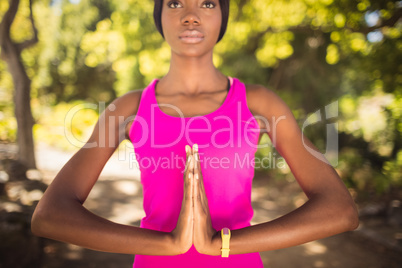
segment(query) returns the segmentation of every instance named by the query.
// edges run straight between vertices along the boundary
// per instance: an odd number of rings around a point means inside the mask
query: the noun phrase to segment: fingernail
[[[193,150],[196,152],[198,152],[198,145],[197,144],[193,144]]]
[[[186,154],[190,153],[189,152],[189,146],[187,145],[185,146]]]

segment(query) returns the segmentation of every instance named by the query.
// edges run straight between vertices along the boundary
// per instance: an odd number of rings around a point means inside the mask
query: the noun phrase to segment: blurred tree
[[[43,50],[38,59],[40,76],[38,83],[39,94],[53,96],[53,105],[62,101],[69,101],[81,99],[93,102],[100,101],[104,101],[108,102],[116,97],[113,87],[115,78],[115,74],[109,65],[105,64],[94,65],[86,64],[85,57],[81,49],[82,43],[86,33],[96,31],[97,23],[105,18],[110,17],[111,12],[108,0],[88,0],[74,1],[63,0],[54,2],[51,8],[47,13],[45,29],[46,35],[41,36],[43,39]],[[95,46],[90,49],[96,51],[100,49]]]
[[[32,10],[32,0],[29,1],[30,15],[30,19],[33,31],[33,35],[32,39],[19,43],[13,41],[10,34],[10,29],[19,7],[20,1],[18,0],[10,0],[8,9],[4,16],[0,25],[0,35],[1,57],[8,63],[8,69],[12,76],[14,84],[14,100],[15,114],[17,122],[17,126],[18,160],[29,168],[36,168],[32,130],[34,124],[34,120],[32,114],[30,101],[31,81],[26,72],[23,64],[21,60],[21,54],[23,50],[34,45],[38,42],[38,33],[34,21]]]

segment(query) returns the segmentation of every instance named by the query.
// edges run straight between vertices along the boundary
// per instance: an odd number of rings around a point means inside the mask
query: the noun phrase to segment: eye
[[[211,9],[216,7],[216,4],[214,2],[210,1],[205,1],[202,6],[202,7],[206,8]]]
[[[176,1],[171,1],[169,2],[168,2],[167,6],[170,8],[178,8],[182,7],[182,4],[180,2]]]

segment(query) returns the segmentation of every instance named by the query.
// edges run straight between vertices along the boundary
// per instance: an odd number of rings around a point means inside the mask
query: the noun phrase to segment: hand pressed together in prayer
[[[193,244],[199,253],[210,255],[220,255],[219,247],[220,239],[220,234],[212,226],[211,218],[208,204],[208,200],[205,191],[198,151],[198,146],[195,144],[192,149],[190,146],[186,145],[186,165],[184,175],[184,189],[182,205],[176,227],[171,233],[174,241],[177,246],[181,248],[181,252],[184,253],[188,251]]]

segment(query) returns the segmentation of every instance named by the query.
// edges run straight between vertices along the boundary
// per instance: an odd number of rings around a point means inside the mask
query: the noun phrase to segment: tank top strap
[[[139,106],[137,111],[137,115],[139,115],[143,117],[147,117],[150,116],[150,112],[153,107],[152,105],[157,105],[157,104],[154,97],[154,89],[158,81],[158,79],[154,79],[145,89],[144,87],[141,97]]]
[[[230,77],[231,85],[231,89],[230,96],[228,96],[228,100],[231,102],[246,104],[246,89],[245,84],[240,81],[239,79]]]
[[[142,129],[145,123],[150,121],[151,113],[151,109],[153,102],[153,93],[152,91],[158,81],[158,79],[154,79],[148,86],[143,89],[138,106],[137,111],[130,129],[129,132],[129,136],[131,141],[135,141],[138,136],[134,135],[134,129],[139,127],[139,125]],[[146,131],[146,128],[141,130]]]
[[[232,94],[229,100],[230,101],[232,102],[232,106],[235,102],[237,111],[238,112],[240,108],[242,113],[243,114],[242,119],[243,121],[245,118],[249,119],[249,124],[254,124],[254,127],[258,126],[258,123],[248,106],[247,99],[247,94],[246,85],[238,79],[236,78],[230,78],[233,84],[232,87]]]

